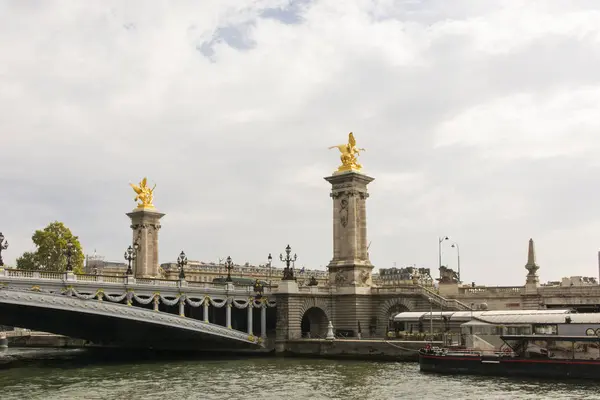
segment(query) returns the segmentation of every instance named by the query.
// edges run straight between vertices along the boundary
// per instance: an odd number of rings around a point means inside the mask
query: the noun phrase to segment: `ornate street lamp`
[[[258,280],[260,279],[256,279],[253,287],[254,291],[256,294],[255,298],[257,300],[261,299],[263,294],[264,288],[263,284]]]
[[[460,254],[458,242],[457,244],[456,242],[451,245],[452,248],[456,248],[457,252],[457,270],[458,268],[457,274],[459,283],[463,281],[461,281],[460,268]]]
[[[297,256],[295,253],[293,257],[294,258],[290,257],[291,252],[291,248],[289,244],[288,244],[285,250],[286,254],[286,256],[284,259],[281,253],[280,256],[280,260],[286,263],[286,267],[284,268],[282,281],[283,280],[294,280],[294,275],[293,271],[290,267],[291,263],[296,261],[297,260]]]
[[[187,265],[187,257],[184,252],[183,249],[182,251],[178,257],[177,262],[177,263],[179,267],[179,279],[184,281],[185,277],[184,266]]]
[[[272,282],[272,257],[271,253],[269,253],[268,258],[269,277],[269,288],[271,288]]]
[[[67,272],[71,272],[73,270],[71,262],[72,257],[73,253],[72,255],[73,244],[70,242],[68,242],[67,245],[66,253],[67,261],[66,270]]]
[[[124,258],[128,261],[128,267],[126,273],[126,275],[133,275],[132,266],[132,261],[136,259],[137,255],[137,248],[135,248],[130,245],[127,249],[124,254]]]
[[[8,243],[5,239],[4,235],[0,232],[0,267],[3,267],[4,265],[1,253],[2,253],[2,250],[6,250],[8,247]]]
[[[232,267],[233,269],[233,264],[232,260],[230,256],[228,256],[225,262],[225,266],[227,270],[227,275],[226,282],[232,282],[231,273]]]

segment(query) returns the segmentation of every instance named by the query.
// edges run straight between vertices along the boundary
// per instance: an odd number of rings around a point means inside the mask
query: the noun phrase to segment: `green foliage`
[[[37,248],[35,252],[25,252],[21,257],[17,259],[17,268],[27,270],[38,270],[62,272],[66,270],[67,260],[67,244],[72,243],[71,254],[71,263],[74,273],[83,273],[83,269],[84,257],[80,242],[63,223],[56,221],[51,223],[42,230],[36,230],[32,237],[33,242]]]

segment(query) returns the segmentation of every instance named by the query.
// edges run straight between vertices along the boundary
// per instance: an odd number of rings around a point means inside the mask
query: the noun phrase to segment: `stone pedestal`
[[[439,285],[439,294],[444,297],[457,297],[459,294],[459,286],[458,282],[454,282],[444,283],[440,282]]]
[[[298,293],[298,286],[296,281],[294,280],[281,280],[278,284],[277,293],[282,293],[293,294]]]
[[[331,196],[333,200],[333,257],[328,266],[331,285],[339,286],[357,286],[370,287],[372,283],[371,274],[373,267],[369,259],[367,236],[366,200],[369,196],[366,186],[375,179],[358,172],[350,171],[349,172],[335,173],[325,179],[332,184]]]
[[[70,282],[76,281],[76,277],[74,273],[71,271],[67,271],[65,274],[65,281]]]
[[[153,208],[138,208],[127,214],[131,219],[131,228],[133,232],[133,244],[138,244],[137,255],[133,265],[134,274],[136,278],[150,278],[158,276],[159,260],[158,255],[158,232],[161,227],[160,220],[165,214],[159,212]]]

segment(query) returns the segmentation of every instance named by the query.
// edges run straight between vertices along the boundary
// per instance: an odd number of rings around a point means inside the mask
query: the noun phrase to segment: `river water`
[[[580,382],[558,382],[518,379],[420,374],[417,363],[401,363],[280,358],[174,359],[139,357],[112,357],[80,351],[59,351],[51,354],[43,350],[31,350],[9,349],[9,356],[26,356],[31,359],[5,365],[0,370],[0,400],[100,399],[104,400],[121,399],[228,399],[289,400],[354,399],[427,399],[600,399],[600,383]]]

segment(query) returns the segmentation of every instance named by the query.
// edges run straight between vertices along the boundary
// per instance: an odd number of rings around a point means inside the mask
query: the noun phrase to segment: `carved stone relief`
[[[360,279],[363,284],[366,284],[370,277],[370,273],[368,271],[364,270],[360,273]]]
[[[346,228],[348,221],[348,199],[343,197],[340,201],[340,212],[339,210],[340,216],[340,221],[342,226]]]
[[[337,285],[341,285],[346,281],[346,277],[343,271],[338,271],[335,276],[335,282]]]

